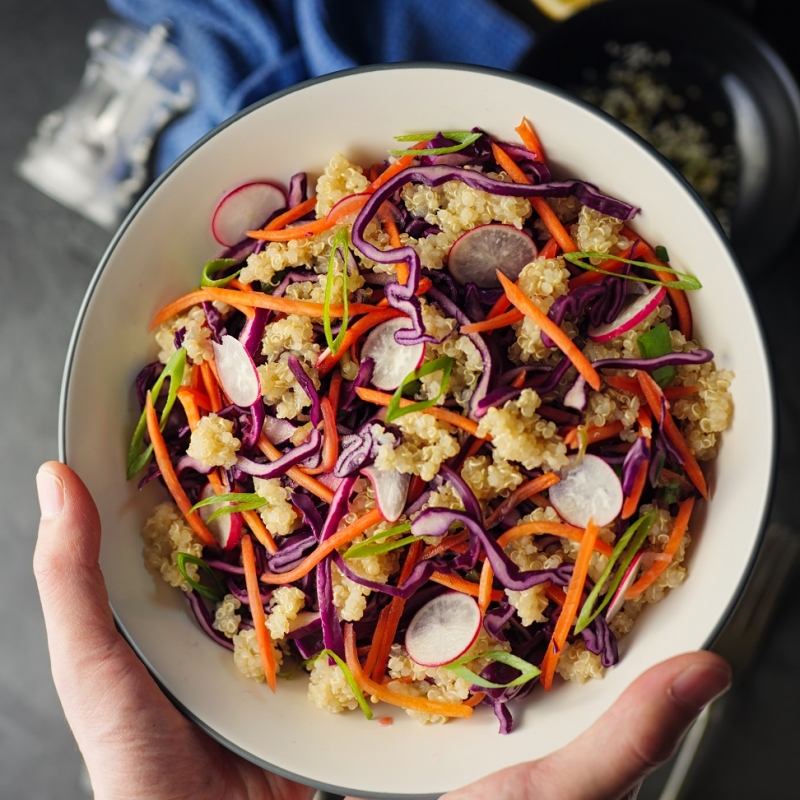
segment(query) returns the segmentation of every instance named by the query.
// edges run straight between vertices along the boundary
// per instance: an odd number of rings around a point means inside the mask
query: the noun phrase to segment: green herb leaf
[[[165,380],[169,377],[170,381],[167,399],[159,421],[162,432],[177,397],[177,391],[181,384],[185,368],[187,354],[185,349],[181,346],[170,358],[150,391],[154,402],[159,395]],[[152,456],[153,449],[151,444],[142,450],[147,425],[144,409],[137,423],[128,452],[126,468],[126,476],[129,480],[145,467]]]
[[[658,259],[663,262],[669,262],[669,255],[667,249],[663,246],[659,245],[654,248],[655,255]]]
[[[703,287],[699,280],[688,274],[664,267],[656,267],[644,261],[630,260],[614,255],[590,251],[565,253],[564,257],[567,261],[587,270],[617,277],[675,289],[688,290],[697,290]],[[590,258],[597,258],[607,260],[615,260],[652,270],[657,269],[661,271],[680,276],[680,280],[666,282],[655,279],[641,277],[637,275],[627,275],[603,270],[583,260]]]
[[[200,508],[221,503],[229,502],[231,505],[221,507],[213,512],[206,520],[207,523],[211,522],[223,515],[258,509],[267,504],[267,500],[258,494],[238,493],[232,493],[212,496],[199,501],[191,507],[188,513],[192,513]]]
[[[366,540],[351,547],[344,554],[343,558],[357,558],[385,553],[409,543],[416,541],[421,537],[411,537],[393,542],[385,542],[384,540],[392,536],[408,532],[410,529],[410,523],[406,523],[398,525],[376,534]]]
[[[240,273],[241,269],[221,279],[212,279],[210,276],[215,273],[232,266],[237,263],[237,259],[227,258],[223,258],[210,261],[203,268],[201,275],[200,287],[213,287],[220,288],[225,286],[237,277]]]
[[[657,513],[653,510],[634,522],[625,532],[617,543],[602,574],[584,603],[575,625],[576,636],[595,619],[609,604],[627,569],[634,557],[641,547],[650,529]],[[615,565],[621,557],[620,565],[611,584],[601,604],[597,609],[593,610],[603,586],[610,576]]]
[[[465,148],[474,142],[484,134],[479,132],[469,134],[455,145],[432,148],[427,148],[419,150],[412,149],[404,150],[388,150],[389,154],[395,156],[403,156],[407,155],[422,156],[443,155],[457,152]],[[445,135],[446,138],[455,139],[455,137]],[[435,138],[432,135],[429,139]]]
[[[428,133],[410,134],[406,134],[393,137],[396,141],[428,141],[436,137],[439,132],[426,132]],[[446,131],[442,132],[443,137],[459,142],[461,142],[476,134],[472,131]],[[480,136],[479,132],[477,135]]]
[[[348,262],[349,246],[349,235],[346,227],[342,227],[333,240],[328,265],[324,298],[323,319],[323,325],[327,344],[332,354],[336,354],[345,336],[349,320],[349,305],[348,290],[349,268]],[[336,254],[340,247],[342,251],[343,265],[343,281],[342,302],[344,311],[339,332],[335,339],[333,338],[331,322],[330,309],[335,272]]]
[[[221,601],[224,596],[225,591],[219,579],[209,565],[202,559],[196,556],[183,552],[176,552],[176,564],[184,579],[194,591],[210,600],[217,602]],[[200,569],[207,573],[213,581],[215,588],[211,588],[203,585],[191,578],[187,573],[185,566],[187,562],[197,565]]]
[[[663,321],[638,337],[637,342],[640,354],[645,358],[654,358],[672,353],[672,344],[669,327]],[[665,366],[653,371],[651,375],[661,388],[666,388],[675,378],[677,373],[675,366]]]
[[[499,684],[486,680],[462,665],[477,658],[471,655],[464,656],[443,666],[456,675],[474,685],[485,688],[496,689],[508,688],[524,684],[541,674],[540,669],[518,657],[501,650],[496,650],[483,653],[478,657],[502,663],[523,673],[509,683]]]
[[[357,701],[367,720],[373,719],[373,713],[347,664],[330,649],[325,648],[316,656],[303,662],[303,666],[309,666],[321,657],[326,656],[332,658],[341,669],[346,680],[353,692]]]
[[[403,380],[395,392],[387,408],[386,421],[391,422],[403,415],[416,411],[422,411],[436,404],[446,391],[448,386],[451,372],[455,361],[454,357],[444,356],[427,363],[408,374]],[[406,406],[401,408],[400,404],[404,389],[409,382],[441,370],[443,374],[440,390],[436,397]]]

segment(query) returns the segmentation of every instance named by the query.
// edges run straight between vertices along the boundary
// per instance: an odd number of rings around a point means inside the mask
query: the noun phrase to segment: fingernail
[[[48,518],[56,516],[60,514],[63,508],[64,502],[64,489],[62,481],[54,474],[48,470],[42,469],[37,473],[36,480],[40,510],[42,518]]]
[[[697,712],[701,711],[707,704],[727,691],[731,684],[731,668],[696,664],[688,668],[676,678],[670,689],[671,696],[684,705],[689,707]]]

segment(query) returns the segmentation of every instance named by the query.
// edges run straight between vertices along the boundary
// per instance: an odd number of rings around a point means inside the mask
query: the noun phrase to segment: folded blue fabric
[[[199,89],[197,103],[189,113],[171,124],[160,139],[155,168],[160,172],[197,139],[237,111],[274,92],[308,78],[364,64],[419,60],[462,62],[507,69],[515,67],[533,43],[533,33],[523,23],[489,0],[256,0],[106,0],[111,9],[120,16],[145,28],[167,19],[172,27],[172,39],[195,68]]]

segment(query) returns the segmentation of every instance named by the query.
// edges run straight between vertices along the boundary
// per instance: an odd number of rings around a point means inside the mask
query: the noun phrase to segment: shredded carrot
[[[422,277],[419,281],[417,288],[414,293],[417,296],[426,294],[432,285],[432,281],[426,277]],[[381,309],[389,307],[389,300],[384,296],[374,306],[375,309]]]
[[[307,475],[313,475],[331,472],[334,468],[339,454],[339,439],[336,424],[336,417],[329,397],[324,397],[320,403],[323,419],[324,427],[322,460],[319,466],[315,468],[302,468]]]
[[[184,410],[191,431],[194,431],[199,422],[200,416],[198,408],[198,404],[195,398],[195,393],[188,387],[180,387],[177,391],[177,396]]]
[[[514,388],[522,388],[526,380],[527,376],[524,370],[523,370],[511,381],[510,385]]]
[[[469,545],[468,543],[469,535],[468,531],[461,531],[461,532],[449,535],[442,538],[437,545],[428,545],[423,552],[421,560],[427,560],[442,554],[450,550],[461,550],[460,545],[466,545],[468,550]]]
[[[396,158],[398,159],[387,167],[370,185],[365,191],[371,194],[395,176],[411,165],[414,160],[417,156],[413,155],[407,155]],[[418,150],[424,149],[427,144],[426,140],[415,144],[407,149]]]
[[[348,328],[335,355],[327,348],[322,352],[315,365],[319,372],[320,376],[326,375],[339,361],[351,345],[357,341],[366,331],[386,321],[398,317],[407,316],[402,312],[393,308],[387,308],[376,310],[364,316]]]
[[[272,691],[276,692],[276,664],[270,632],[267,626],[263,605],[261,598],[254,549],[249,535],[245,534],[241,540],[241,551],[250,610],[252,615],[252,620],[256,633],[259,652],[267,683]]]
[[[610,375],[604,377],[605,382],[612,388],[634,394],[642,398],[645,397],[643,393],[637,379],[623,376],[614,376]],[[661,390],[667,400],[672,400],[677,399],[695,394],[700,391],[701,386],[695,385],[688,386],[669,386]]]
[[[647,477],[649,464],[646,460],[640,465],[630,495],[624,500],[621,516],[623,520],[630,518],[638,508]]]
[[[248,283],[243,283],[237,279],[233,279],[227,284],[227,288],[246,292],[253,291],[252,286]]]
[[[606,277],[603,273],[587,270],[582,273],[572,278],[568,281],[568,289],[571,292],[583,286],[599,282]],[[627,265],[622,261],[615,259],[613,260],[604,260],[600,267],[598,267],[608,272],[620,273]],[[619,254],[619,258],[630,258],[634,246],[631,245]]]
[[[150,392],[148,392],[145,407],[145,414],[147,429],[153,449],[155,459],[167,488],[176,504],[190,526],[204,545],[217,548],[217,541],[196,512],[189,513],[192,504],[178,479],[171,461],[163,436],[161,432]]]
[[[178,391],[179,396],[182,394],[190,396],[195,407],[207,411],[212,411],[210,400],[207,395],[203,392],[190,386],[181,386]],[[202,377],[199,370],[193,370],[193,379],[196,374],[202,383]]]
[[[338,416],[339,406],[343,376],[341,371],[337,371],[332,376],[330,382],[328,394],[332,407],[334,419]]]
[[[357,684],[365,694],[374,696],[384,702],[400,707],[428,713],[451,717],[469,718],[473,712],[472,708],[463,704],[445,703],[397,693],[374,681],[364,673],[359,660],[356,647],[355,634],[351,623],[345,625],[344,636],[346,663]]]
[[[516,308],[511,310],[497,315],[490,319],[488,318],[478,322],[468,324],[461,326],[459,330],[461,334],[481,333],[490,331],[509,326],[520,321],[524,318],[524,314]]]
[[[321,483],[313,477],[306,474],[298,467],[291,467],[286,474],[299,485],[329,504],[332,501],[334,493],[326,486]],[[258,448],[272,461],[277,461],[283,454],[266,438],[262,432],[259,436],[257,443]]]
[[[272,556],[278,552],[278,548],[272,536],[264,524],[261,518],[257,512],[252,510],[241,512],[244,519],[250,529],[259,541],[267,550]]]
[[[204,360],[198,366],[201,372],[203,382],[206,389],[206,393],[209,399],[212,411],[217,412],[223,408],[223,404],[220,390],[215,376],[211,368],[210,363]]]
[[[264,583],[272,585],[293,583],[306,575],[324,558],[336,549],[348,543],[371,526],[383,521],[383,517],[377,508],[373,508],[350,525],[338,531],[319,545],[297,566],[293,569],[284,573],[266,573],[260,577]]]
[[[505,294],[504,294],[499,297],[486,316],[486,320],[490,320],[507,312],[511,307],[511,302]]]
[[[539,253],[540,258],[548,259],[555,258],[559,249],[559,245],[555,238],[551,237]]]
[[[601,384],[600,376],[586,357],[563,330],[533,303],[521,289],[514,284],[498,270],[497,275],[508,297],[515,306],[538,325],[540,329],[548,335],[595,391],[599,391]]]
[[[467,706],[474,707],[481,703],[486,696],[486,693],[478,691],[471,695],[467,700],[463,701],[463,704]]]
[[[155,315],[150,325],[150,331],[172,317],[192,306],[197,305],[205,301],[209,301],[217,298],[210,296],[209,291],[227,291],[227,303],[248,316],[253,316],[252,308],[248,310],[248,305],[239,305],[239,299],[247,297],[249,293],[232,290],[214,290],[210,287],[195,290],[180,297],[162,307]],[[262,294],[253,292],[252,294]]]
[[[688,477],[704,498],[708,497],[708,492],[705,478],[695,457],[677,426],[668,408],[668,403],[664,421],[664,432],[681,455],[684,460],[684,469]],[[656,418],[660,418],[662,390],[649,374],[637,369],[637,378],[651,411]]]
[[[669,565],[674,557],[687,530],[694,504],[695,498],[691,497],[681,503],[673,525],[672,531],[663,552],[669,559],[654,561],[645,572],[625,593],[625,600],[631,600],[637,597],[656,581]]]
[[[508,529],[497,539],[498,545],[503,548],[510,542],[525,536],[532,535],[547,534],[569,539],[582,544],[585,538],[585,533],[584,529],[563,523],[541,521],[524,523]],[[594,550],[606,556],[610,556],[614,549],[601,539],[597,538],[593,545]]]
[[[480,590],[479,584],[472,582],[455,575],[450,575],[436,571],[431,575],[430,580],[454,590],[478,598]],[[505,597],[504,593],[500,590],[491,590],[490,599],[499,603]]]
[[[364,665],[364,673],[371,675],[377,659],[380,646],[390,611],[390,605],[386,605],[380,612],[373,635],[367,659]]]
[[[316,208],[317,197],[311,197],[293,208],[286,211],[274,218],[263,230],[268,231],[272,231],[279,230],[312,212]]]
[[[573,574],[570,581],[565,601],[541,666],[542,674],[540,680],[545,691],[550,691],[557,664],[578,611],[598,531],[598,527],[591,520],[587,526],[574,566]]]
[[[377,215],[385,230],[388,235],[390,245],[395,248],[399,248],[403,246],[400,238],[398,229],[394,219],[391,213],[388,209],[381,206],[378,211]],[[404,285],[408,282],[409,270],[406,262],[400,262],[396,264],[397,281],[400,285]]]
[[[422,494],[425,490],[426,485],[422,478],[418,475],[414,475],[411,480],[407,495],[407,505],[414,503]]]
[[[485,528],[490,528],[497,524],[502,518],[518,505],[532,496],[552,487],[561,480],[555,472],[547,472],[521,485],[502,501],[492,514],[485,520]]]
[[[652,439],[652,417],[647,407],[641,405],[637,413],[637,421],[639,428],[639,436],[648,439]]]
[[[625,428],[621,420],[617,420],[601,426],[589,426],[586,430],[589,445],[601,441],[616,437]],[[576,448],[579,446],[577,428],[573,428],[565,434],[564,441],[568,446]]]
[[[544,163],[544,153],[541,143],[530,122],[524,117],[520,124],[515,129],[526,148],[534,155],[536,160]]]
[[[464,430],[477,437],[478,424],[471,420],[461,415],[438,406],[432,406],[421,412],[433,416],[442,421]],[[358,396],[366,402],[381,406],[388,406],[392,399],[392,395],[362,387],[355,390]],[[414,401],[401,397],[400,406],[405,407],[412,405]]]
[[[530,184],[532,183],[528,177],[501,146],[496,143],[492,142],[491,146],[496,162],[512,179],[516,184]]]
[[[486,615],[491,599],[492,586],[494,574],[488,557],[483,563],[480,575],[478,598],[478,604],[483,618]]]
[[[566,593],[561,588],[549,583],[545,584],[545,593],[547,597],[558,605],[563,607],[566,602]]]

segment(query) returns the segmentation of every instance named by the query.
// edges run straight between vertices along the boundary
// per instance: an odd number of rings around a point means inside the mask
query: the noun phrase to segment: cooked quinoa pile
[[[645,606],[662,600],[686,578],[684,558],[691,541],[691,507],[707,493],[700,464],[714,459],[733,416],[732,375],[693,337],[686,293],[646,283],[656,251],[634,233],[634,207],[580,187],[539,201],[530,188],[550,181],[542,155],[522,145],[499,145],[480,131],[463,146],[462,138],[435,137],[404,173],[394,158],[368,167],[335,152],[293,220],[253,237],[213,278],[229,282],[160,322],[155,332],[157,360],[136,379],[141,404],[166,364],[184,364],[164,381],[154,409],[165,416],[162,445],[139,479],[162,479],[173,497],[159,504],[142,528],[145,567],[191,598],[196,620],[246,677],[261,682],[305,670],[311,703],[332,713],[358,711],[360,703],[390,702],[422,724],[445,723],[457,708],[491,705],[504,733],[511,730],[510,708],[540,683],[550,691],[554,675],[577,684],[601,676],[618,659],[617,640],[628,634]],[[447,592],[460,592],[474,604],[481,624],[461,650],[460,667],[419,663],[405,634],[417,614]],[[514,290],[454,280],[449,271],[453,244],[497,225],[512,249],[524,241],[533,257],[510,267]],[[558,492],[568,478],[596,463],[621,500],[608,519],[582,521]],[[565,598],[577,585],[584,602],[596,585],[607,609],[580,628],[558,626]],[[636,541],[637,582],[612,602],[612,584],[623,559],[610,553],[631,527],[643,533]],[[376,359],[402,361],[413,347],[412,369],[389,387],[371,383]],[[501,662],[506,654],[525,660],[537,674],[522,686],[506,687],[520,671]],[[590,265],[617,270],[612,276],[589,272],[561,250],[567,237]],[[407,318],[406,343],[379,330],[398,316]],[[460,668],[507,688],[486,694]],[[243,372],[235,386],[223,367],[232,352]],[[236,405],[229,397],[256,386],[253,405]],[[245,579],[255,569],[261,596],[254,596]],[[243,536],[253,544],[254,566],[244,558]],[[637,302],[645,311],[626,323],[626,310]],[[362,198],[347,215],[338,212],[355,195]],[[374,183],[386,169],[388,192]]]

